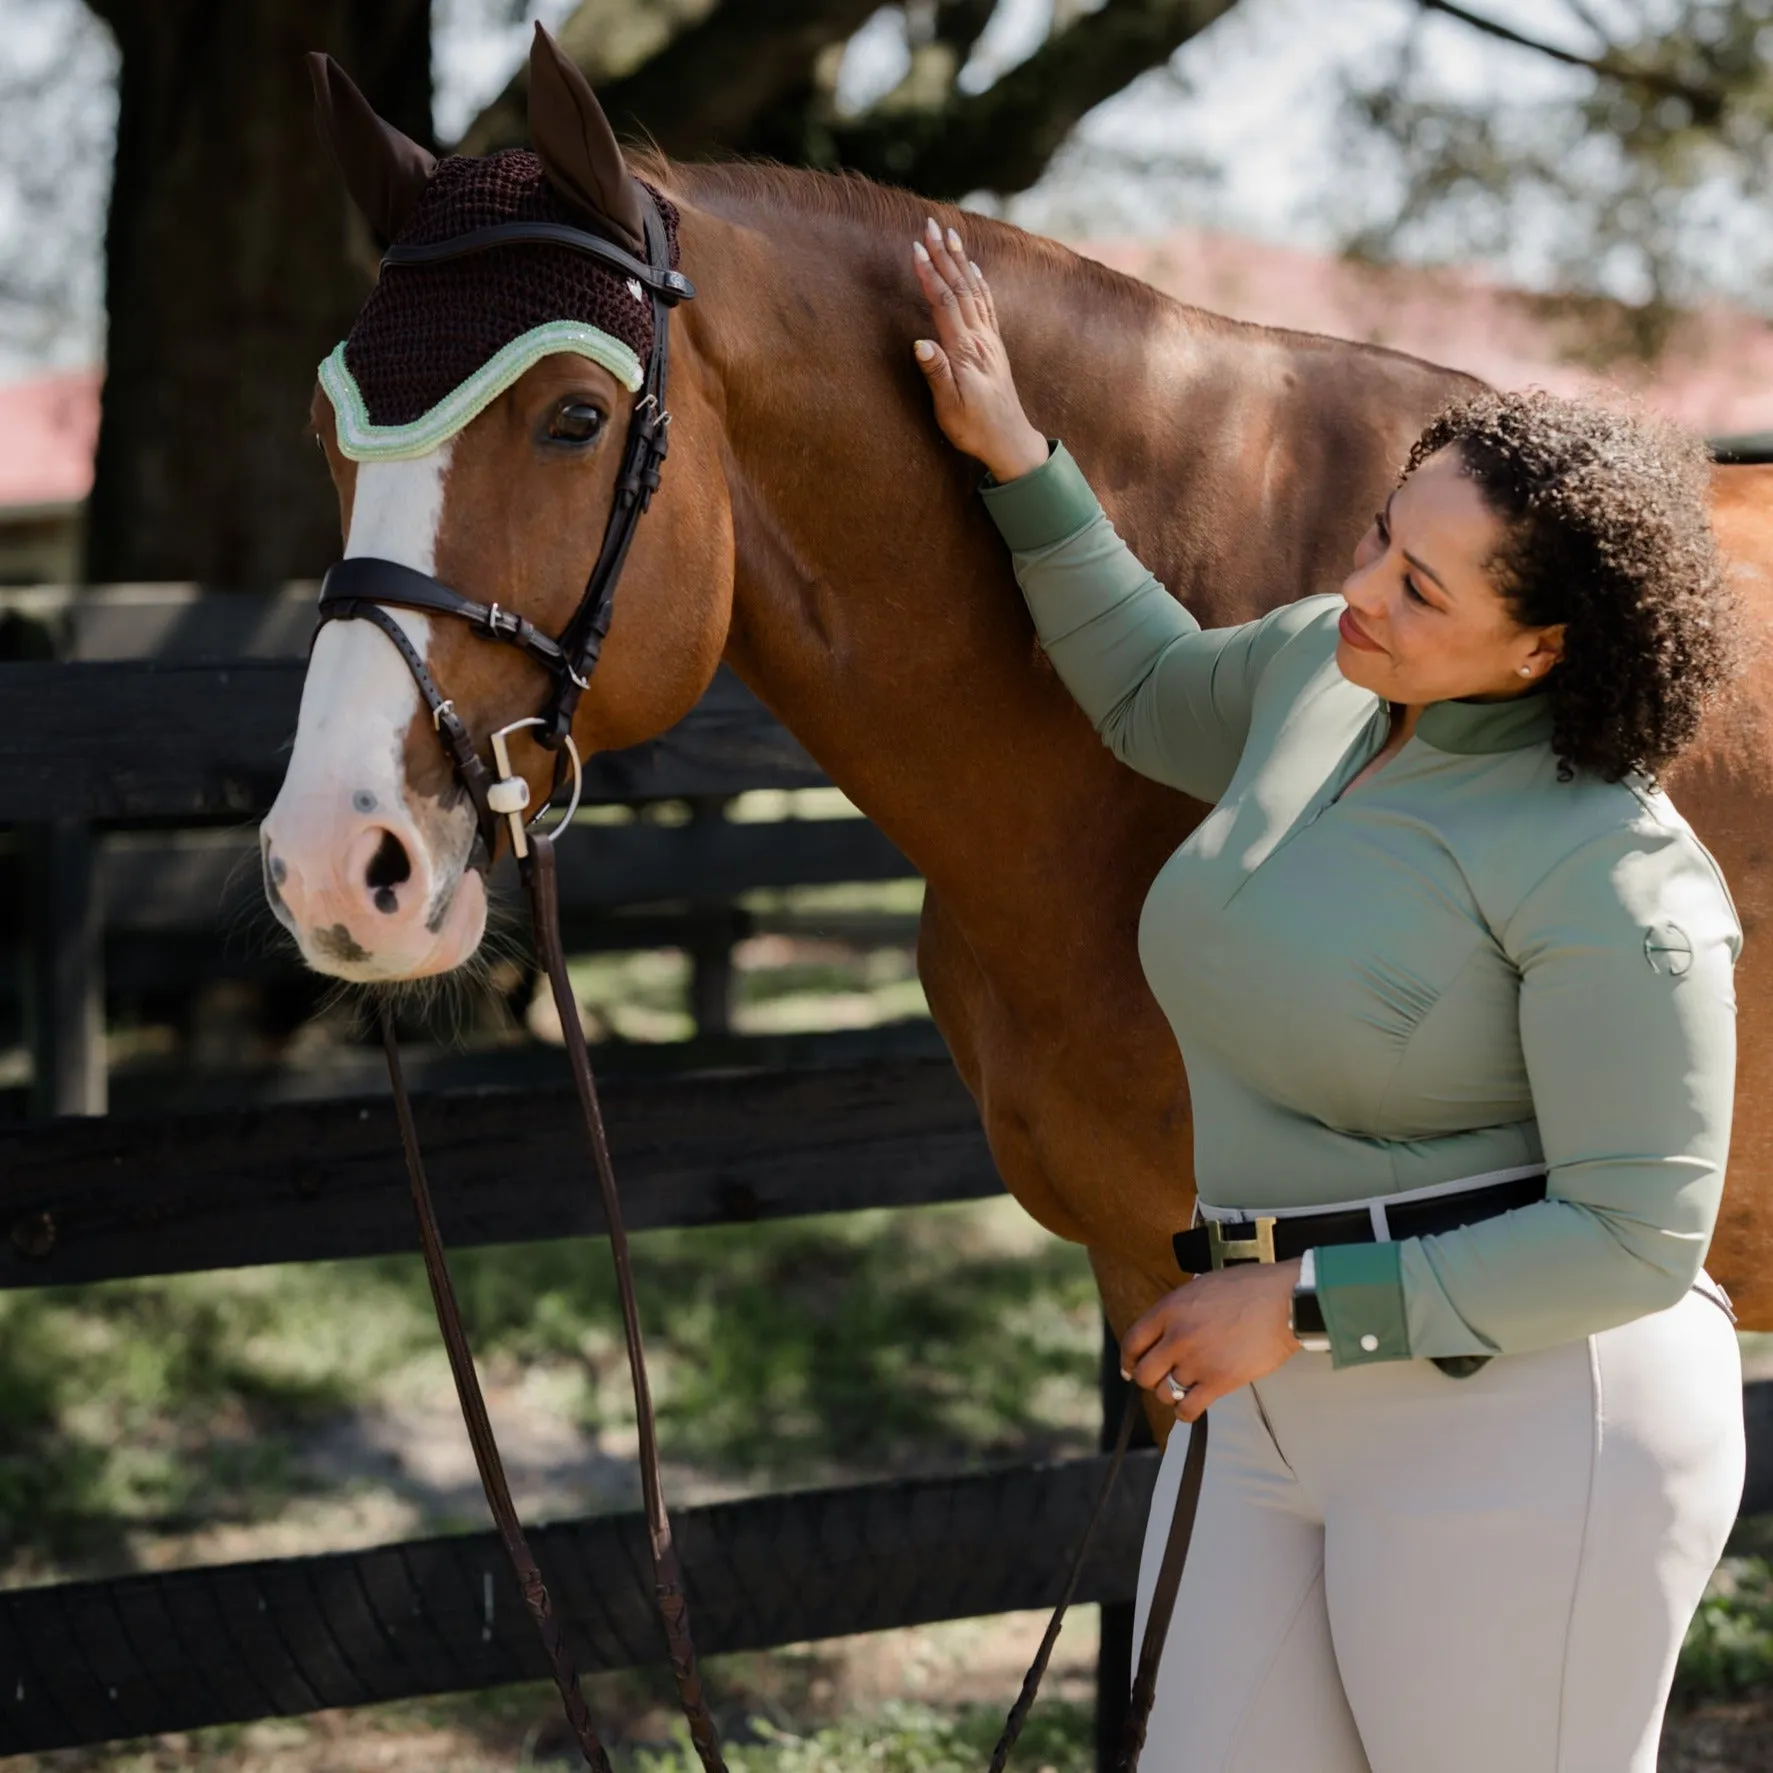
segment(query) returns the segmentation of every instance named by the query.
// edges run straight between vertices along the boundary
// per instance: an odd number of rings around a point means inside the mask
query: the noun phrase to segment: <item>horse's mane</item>
[[[629,149],[629,159],[641,176],[720,209],[731,199],[791,215],[813,214],[855,224],[860,231],[902,252],[930,214],[961,227],[970,241],[986,241],[993,264],[1026,266],[1048,275],[1058,271],[1108,300],[1133,301],[1153,311],[1186,307],[1145,283],[1019,227],[850,172],[815,171],[757,159],[690,163],[670,161],[655,151]]]

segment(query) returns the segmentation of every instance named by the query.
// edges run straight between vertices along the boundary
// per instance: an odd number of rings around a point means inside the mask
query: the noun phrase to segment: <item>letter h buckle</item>
[[[1247,1238],[1227,1237],[1220,1221],[1208,1219],[1207,1224],[1208,1241],[1213,1270],[1217,1271],[1231,1264],[1251,1262],[1266,1264],[1275,1264],[1274,1229],[1276,1222],[1275,1217],[1258,1217],[1250,1221],[1238,1222],[1236,1229],[1252,1228],[1254,1235]]]

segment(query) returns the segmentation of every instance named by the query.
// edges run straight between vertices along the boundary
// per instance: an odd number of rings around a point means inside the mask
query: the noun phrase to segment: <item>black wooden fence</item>
[[[106,968],[190,960],[257,891],[246,822],[264,810],[280,778],[300,687],[301,599],[213,599],[156,590],[49,600],[52,657],[0,661],[0,817],[12,822],[23,865],[15,875],[41,1104],[66,1111],[103,1103],[101,1002]],[[0,1593],[0,1753],[521,1679],[541,1674],[516,1595],[488,1535]],[[390,1109],[378,1093],[341,1099],[264,1101],[222,1112],[109,1117],[68,1114],[0,1130],[0,1287],[26,1287],[411,1249],[412,1222]],[[636,1229],[986,1197],[1000,1189],[970,1100],[926,1026],[889,1033],[697,1044],[745,1067],[716,1074],[612,1077],[603,1088],[613,1147]],[[1099,1478],[1098,1458],[1056,1465],[783,1495],[680,1512],[700,1642],[715,1652],[1045,1603]],[[680,939],[689,906],[719,909],[750,887],[902,878],[912,870],[876,829],[854,818],[749,825],[698,816],[678,825],[581,826],[561,839],[565,921],[579,943]],[[558,1055],[526,1051],[418,1066],[419,1105],[445,1237],[458,1246],[601,1232]],[[712,806],[749,789],[822,786],[823,774],[737,683],[723,675],[689,718],[657,743],[592,761],[586,799]],[[613,1516],[544,1528],[537,1539],[586,1669],[658,1658],[639,1517]],[[1123,1642],[1152,1456],[1138,1455],[1080,1593],[1110,1606],[1110,1645]],[[788,1070],[766,1063],[782,1054],[821,1062]],[[367,1064],[345,1086],[376,1089]]]
[[[477,1534],[331,1554],[0,1592],[0,1754],[532,1678],[544,1673],[491,1535]],[[241,822],[269,803],[295,716],[299,664],[61,660],[0,662],[0,814],[25,835],[38,1051],[64,1108],[90,1092],[109,869],[146,929],[183,929],[190,895],[208,901],[227,884],[212,855],[138,833],[132,860],[98,834],[109,823]],[[66,1116],[0,1131],[0,1287],[13,1288],[410,1249],[410,1213],[391,1112],[381,1099],[352,1097],[150,1118]],[[1090,1460],[780,1495],[681,1511],[679,1522],[700,1643],[713,1652],[1045,1604],[1086,1514],[1101,1462]],[[604,1088],[612,1145],[636,1229],[985,1197],[999,1188],[970,1100],[943,1057],[883,1054],[878,1042],[865,1063],[743,1070],[717,1075],[612,1078]],[[434,1089],[417,1106],[445,1236],[457,1247],[603,1230],[572,1132],[564,1074],[538,1081],[531,1055],[524,1082]],[[575,831],[563,844],[571,904],[587,912],[650,896],[715,901],[753,884],[894,877],[905,864],[875,831],[853,821],[795,829],[719,825]],[[680,727],[653,744],[593,761],[592,798],[712,797],[823,781],[799,747],[729,678]],[[561,1523],[535,1535],[583,1668],[599,1670],[659,1658],[640,1519],[624,1515]],[[1105,1729],[1125,1692],[1132,1584],[1156,1455],[1136,1454],[1079,1595],[1103,1603]],[[1749,1387],[1750,1511],[1773,1510],[1773,1387]]]

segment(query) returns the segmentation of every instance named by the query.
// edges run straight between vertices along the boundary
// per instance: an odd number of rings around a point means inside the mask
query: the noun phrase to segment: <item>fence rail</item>
[[[153,663],[0,663],[0,703],[8,712],[0,731],[0,806],[10,820],[83,819],[96,822],[205,819],[240,820],[268,809],[281,781],[297,716],[303,667],[299,663],[246,661],[225,666]],[[760,787],[806,787],[826,784],[824,773],[736,679],[723,671],[691,714],[658,740],[587,760],[585,797],[592,802],[729,795]]]
[[[560,866],[562,913],[569,916],[694,895],[698,900],[726,900],[758,888],[903,879],[917,872],[877,827],[859,817],[740,823],[712,817],[669,826],[634,822],[617,825],[579,824],[561,833],[555,843]],[[152,936],[192,929],[201,921],[214,930],[263,905],[256,833],[112,833],[101,845],[96,858],[96,882],[108,929]],[[504,868],[495,871],[495,887],[505,882]]]
[[[487,1532],[338,1553],[0,1592],[0,1755],[547,1677],[547,1665],[495,1534]],[[673,1511],[698,1646],[705,1655],[1051,1604],[1107,1463],[1097,1456],[1043,1466],[789,1493]],[[635,1513],[558,1523],[528,1533],[581,1670],[591,1673],[663,1658],[643,1516]],[[1157,1455],[1131,1454],[1079,1587],[1080,1602],[1130,1603]]]
[[[0,1289],[412,1250],[412,1213],[392,1109],[385,1096],[213,1114],[148,1118],[71,1118],[0,1134]],[[687,1226],[986,1197],[1001,1191],[972,1101],[946,1058],[751,1074],[608,1080],[602,1091],[613,1152],[632,1229]],[[417,1098],[416,1108],[443,1234],[455,1246],[598,1234],[605,1230],[565,1078],[556,1090],[466,1091]]]

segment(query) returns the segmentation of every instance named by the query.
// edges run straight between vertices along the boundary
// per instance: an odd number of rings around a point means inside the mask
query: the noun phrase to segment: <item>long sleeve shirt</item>
[[[1245,625],[1204,631],[1129,552],[1062,445],[1039,471],[985,492],[1048,657],[1105,742],[1127,765],[1212,807],[1152,882],[1139,925],[1140,962],[1181,1048],[1194,1110],[1196,1187],[1203,1202],[1255,1212],[1373,1198],[1543,1161],[1546,1200],[1443,1235],[1319,1250],[1316,1279],[1336,1363],[1510,1353],[1574,1339],[1672,1305],[1696,1280],[1718,1210],[1729,1138],[1735,1062],[1733,971],[1741,931],[1718,867],[1665,795],[1647,780],[1559,779],[1547,696],[1428,704],[1407,744],[1365,783],[1343,792],[1389,737],[1388,704],[1343,677],[1335,661],[1340,597],[1309,597]]]

